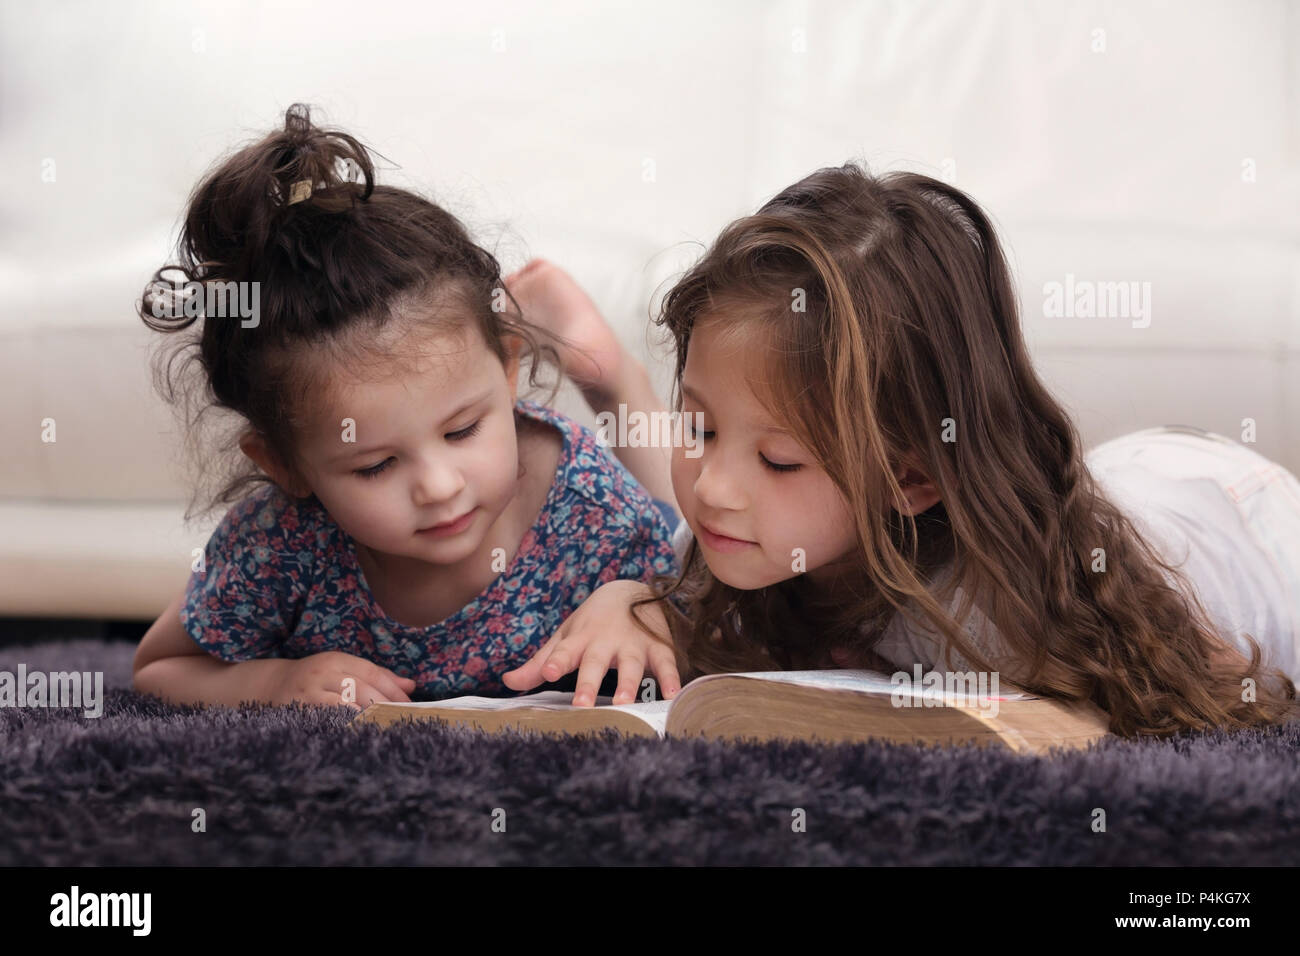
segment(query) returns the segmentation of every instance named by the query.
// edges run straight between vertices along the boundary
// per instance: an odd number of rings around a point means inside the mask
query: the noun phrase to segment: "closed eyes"
[[[446,434],[447,439],[453,441],[462,441],[477,435],[481,428],[482,419],[459,431]],[[387,470],[390,462],[394,460],[391,456],[374,466],[367,468],[354,470],[355,474],[364,478],[375,478]]]
[[[775,472],[791,472],[799,470],[802,466],[801,464],[783,464],[772,462],[760,453],[759,457],[762,461],[764,466]]]
[[[787,473],[796,471],[802,468],[803,464],[787,464],[772,462],[759,452],[759,457],[764,467],[774,472],[781,473]],[[698,437],[705,441],[712,440],[715,436],[715,431],[707,430],[694,431],[688,420],[687,428],[692,428],[692,437]]]

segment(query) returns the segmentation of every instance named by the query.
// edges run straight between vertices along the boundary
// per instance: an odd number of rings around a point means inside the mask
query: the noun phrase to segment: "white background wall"
[[[454,3],[18,2],[0,4],[0,388],[1,496],[68,501],[176,501],[186,496],[168,411],[151,392],[146,358],[155,339],[132,310],[148,275],[169,256],[188,191],[221,153],[280,124],[287,104],[303,100],[401,166],[382,171],[384,181],[421,189],[453,210],[512,268],[537,254],[571,270],[668,387],[666,351],[647,345],[648,318],[658,293],[724,225],[813,169],[858,157],[878,169],[913,168],[952,180],[993,213],[1019,276],[1026,333],[1043,374],[1076,416],[1088,445],[1149,425],[1186,422],[1239,438],[1243,417],[1258,421],[1258,450],[1300,472],[1300,4],[1292,2],[861,2]],[[1151,326],[1135,329],[1128,318],[1046,318],[1043,284],[1077,279],[1151,282]],[[48,415],[59,421],[57,448],[38,442],[38,422]],[[571,391],[560,408],[591,422]]]

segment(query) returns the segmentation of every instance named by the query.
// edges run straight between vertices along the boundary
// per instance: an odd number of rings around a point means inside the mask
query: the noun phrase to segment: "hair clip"
[[[291,184],[290,195],[287,205],[292,205],[309,198],[313,190],[313,182],[309,179],[304,179]]]

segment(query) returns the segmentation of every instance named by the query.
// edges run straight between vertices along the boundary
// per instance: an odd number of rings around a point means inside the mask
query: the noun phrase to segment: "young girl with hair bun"
[[[175,701],[349,704],[473,694],[511,694],[500,675],[525,661],[601,583],[676,572],[669,528],[649,494],[579,424],[517,393],[521,360],[529,357],[531,386],[544,358],[557,355],[519,311],[493,255],[475,243],[455,216],[411,191],[376,184],[368,150],[346,132],[316,127],[306,107],[292,106],[282,129],[235,153],[199,184],[189,203],[180,244],[181,264],[159,269],[141,301],[141,317],[152,330],[177,334],[199,321],[169,272],[179,272],[186,288],[235,295],[243,311],[204,315],[193,335],[157,369],[166,399],[178,401],[171,360],[183,349],[198,375],[181,381],[204,407],[185,422],[193,443],[205,412],[234,413],[235,435],[198,473],[219,486],[211,504],[230,504],[181,593],[146,634],[135,655],[135,688]]]

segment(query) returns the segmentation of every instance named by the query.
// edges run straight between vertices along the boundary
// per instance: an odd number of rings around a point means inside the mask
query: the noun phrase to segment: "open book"
[[[597,697],[595,707],[572,707],[572,692],[549,691],[512,698],[463,697],[429,702],[376,702],[357,715],[353,722],[386,725],[405,720],[431,720],[492,732],[508,729],[567,734],[590,733],[612,728],[630,735],[746,739],[804,739],[828,742],[885,741],[1005,747],[1020,753],[1041,753],[1053,747],[1079,748],[1108,735],[1106,713],[1091,704],[1071,705],[1013,690],[980,694],[924,687],[921,681],[897,683],[884,673],[862,669],[758,672],[705,675],[690,682],[671,700],[613,705],[610,697]]]

